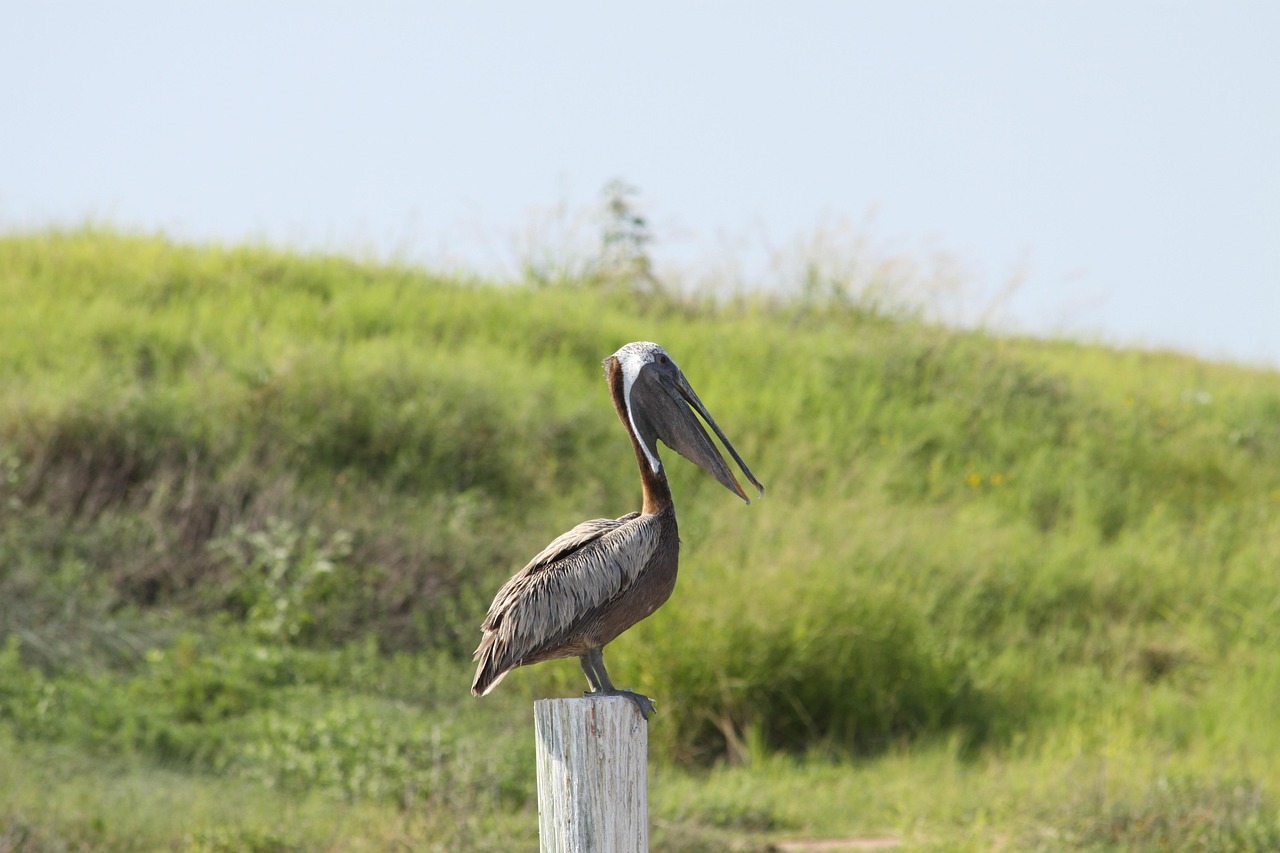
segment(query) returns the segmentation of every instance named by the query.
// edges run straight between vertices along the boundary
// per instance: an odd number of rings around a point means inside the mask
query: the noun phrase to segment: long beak
[[[747,479],[763,495],[764,488],[755,477],[682,374],[678,373],[673,378],[654,376],[654,381],[642,384],[649,386],[644,393],[644,417],[658,437],[670,448],[701,467],[749,504],[750,500],[699,420],[694,415],[694,411],[711,427]]]

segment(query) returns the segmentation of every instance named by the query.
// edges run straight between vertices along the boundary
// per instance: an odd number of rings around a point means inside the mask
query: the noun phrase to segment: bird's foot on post
[[[583,692],[583,696],[587,698],[597,698],[611,696],[618,696],[629,699],[638,709],[646,721],[652,714],[656,713],[656,704],[648,697],[628,689],[609,688]]]
[[[582,695],[587,698],[594,698],[606,696],[619,696],[629,699],[638,709],[646,721],[656,710],[655,704],[650,698],[629,689],[619,689],[615,688],[606,671],[603,660],[602,649],[597,647],[589,650],[579,658],[583,670],[592,689]]]

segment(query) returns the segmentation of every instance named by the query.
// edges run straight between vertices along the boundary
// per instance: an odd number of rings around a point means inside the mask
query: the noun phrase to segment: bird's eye
[[[659,360],[661,364],[667,364],[668,362],[668,358],[666,355],[662,355]]]

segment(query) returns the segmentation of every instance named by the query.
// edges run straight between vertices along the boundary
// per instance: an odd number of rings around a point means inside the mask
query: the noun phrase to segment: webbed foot
[[[628,689],[621,689],[611,688],[584,692],[583,696],[587,698],[596,698],[610,696],[620,696],[628,699],[636,706],[646,721],[652,714],[656,713],[656,704],[648,697]]]

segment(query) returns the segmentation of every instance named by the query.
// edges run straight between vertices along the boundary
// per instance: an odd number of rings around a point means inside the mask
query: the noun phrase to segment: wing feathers
[[[571,637],[594,612],[632,585],[657,548],[660,528],[655,517],[632,513],[617,519],[596,519],[583,522],[548,545],[498,591],[482,626],[483,637],[474,659],[482,661],[472,692],[487,692],[507,670]]]

